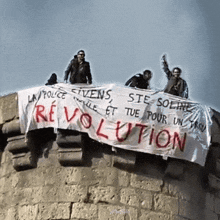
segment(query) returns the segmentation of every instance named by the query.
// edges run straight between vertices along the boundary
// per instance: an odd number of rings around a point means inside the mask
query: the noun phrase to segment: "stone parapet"
[[[19,117],[18,110],[18,98],[17,93],[13,93],[5,96],[1,96],[0,99],[0,125],[2,125],[6,122],[12,121],[12,120],[17,118]]]
[[[83,134],[80,133],[76,131],[67,130],[63,130],[59,129],[57,132],[57,134],[56,141],[59,147],[58,152],[58,159],[61,165],[74,165],[83,163]]]
[[[20,136],[11,137],[7,139],[8,143],[7,148],[8,151],[12,153],[13,156],[12,157],[13,167],[17,170],[22,170],[36,167],[36,156],[34,151],[33,146],[31,143],[31,141],[26,138],[25,135],[18,135]]]
[[[220,220],[220,145],[216,131],[213,137],[213,142],[210,148],[205,167],[185,161],[171,158],[164,160],[159,156],[116,148],[90,139],[87,135],[76,131],[60,130],[56,132],[51,128],[35,130],[25,135],[21,133],[18,115],[17,94],[0,97],[0,156],[1,160],[0,171],[0,220],[62,220],[95,220],[120,219],[145,220],[149,219],[156,220]],[[218,128],[218,114],[212,124]]]
[[[87,143],[84,147],[85,152],[91,151],[94,154],[89,154],[85,153],[84,158],[85,162],[80,165],[62,166],[57,159],[59,147],[55,139],[41,145],[41,150],[38,154],[37,168],[18,172],[13,169],[13,158],[7,153],[8,145],[4,152],[0,170],[0,219],[37,219],[41,220],[54,219],[74,220],[91,219],[97,220],[118,219],[156,219],[163,219],[174,220],[178,219],[199,220],[207,220],[214,219],[218,220],[220,216],[219,206],[220,202],[220,196],[216,188],[203,187],[201,173],[205,173],[205,168],[192,163],[185,163],[181,178],[174,178],[166,173],[169,162],[162,163],[157,165],[157,169],[161,169],[161,172],[150,172],[154,167],[150,161],[154,161],[154,155],[145,155],[149,160],[142,164],[134,163],[133,168],[122,165],[118,167],[114,163],[115,152],[108,151],[110,146],[100,144],[88,138]],[[213,182],[213,186],[217,186],[218,182]],[[7,167],[7,171],[3,170]]]
[[[2,127],[2,133],[6,135],[4,136],[10,137],[18,135],[21,135],[21,132],[19,119],[15,119],[9,122],[4,123]]]

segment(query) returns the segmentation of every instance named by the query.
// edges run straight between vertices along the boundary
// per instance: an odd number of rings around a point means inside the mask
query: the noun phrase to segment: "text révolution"
[[[140,129],[138,130],[137,141],[139,145],[143,140],[143,136],[145,129],[149,129],[149,146],[154,143],[159,148],[165,148],[173,144],[173,149],[177,145],[181,151],[184,151],[186,140],[186,132],[181,139],[179,132],[175,132],[171,133],[169,129],[165,129],[158,131],[153,128],[150,129],[147,125],[139,123],[127,123],[127,129],[125,137],[120,137],[120,131],[123,126],[121,121],[117,121],[115,124],[115,136],[118,142],[124,142],[130,135],[133,128]],[[71,113],[68,108],[64,105],[64,112],[65,118],[67,123],[73,123],[79,121],[82,126],[86,129],[94,128],[93,120],[91,115],[87,113],[82,113],[79,108],[75,108]],[[36,105],[35,117],[36,123],[47,122],[55,122],[54,115],[54,109],[57,105],[51,105],[49,113],[47,115],[45,110],[45,106],[41,105]],[[109,139],[109,135],[104,132],[105,124],[106,120],[103,118],[101,118],[96,128],[96,134],[97,136],[105,139]]]

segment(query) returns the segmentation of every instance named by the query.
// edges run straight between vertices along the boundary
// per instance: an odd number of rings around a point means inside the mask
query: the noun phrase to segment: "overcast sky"
[[[0,45],[1,51],[0,64],[1,70],[0,95],[6,94],[28,88],[43,85],[54,71],[58,75],[58,82],[63,82],[64,72],[69,62],[79,49],[84,49],[86,53],[86,59],[90,64],[93,77],[93,84],[98,85],[110,83],[115,83],[122,86],[129,77],[146,69],[153,70],[153,78],[150,83],[152,88],[163,89],[166,84],[167,80],[161,68],[161,56],[166,52],[170,68],[178,66],[182,69],[182,77],[188,82],[191,99],[220,111],[220,6],[220,0],[129,0],[25,0],[0,0],[1,35]]]

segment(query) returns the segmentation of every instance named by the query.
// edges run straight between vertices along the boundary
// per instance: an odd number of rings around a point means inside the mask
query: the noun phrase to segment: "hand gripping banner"
[[[101,86],[95,86],[79,84],[70,85],[70,84],[59,83],[52,86],[44,86],[23,90],[18,92],[19,114],[21,129],[22,133],[27,133],[32,130],[51,127],[55,129],[61,129],[76,130],[82,132],[86,132],[92,139],[120,148],[169,157],[182,159],[197,163],[204,166],[210,143],[210,128],[211,122],[209,108],[190,100],[185,99],[162,92],[150,90],[137,89],[109,84]]]

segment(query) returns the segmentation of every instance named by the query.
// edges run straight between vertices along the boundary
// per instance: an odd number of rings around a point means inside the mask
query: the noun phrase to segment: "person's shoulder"
[[[133,77],[138,78],[143,78],[143,75],[140,73],[135,74]]]
[[[180,80],[185,84],[187,84],[186,80],[184,80],[184,79],[180,77]]]
[[[133,75],[130,79],[132,80],[136,80],[140,78],[141,76],[140,75],[142,74],[137,74]]]
[[[74,58],[73,59],[72,58],[70,62],[73,63],[78,61],[76,60],[78,59]]]
[[[88,61],[84,61],[85,64],[89,65],[89,62]]]
[[[134,82],[140,82],[138,81],[142,80],[143,75],[139,73],[134,75],[131,77],[131,80]]]

